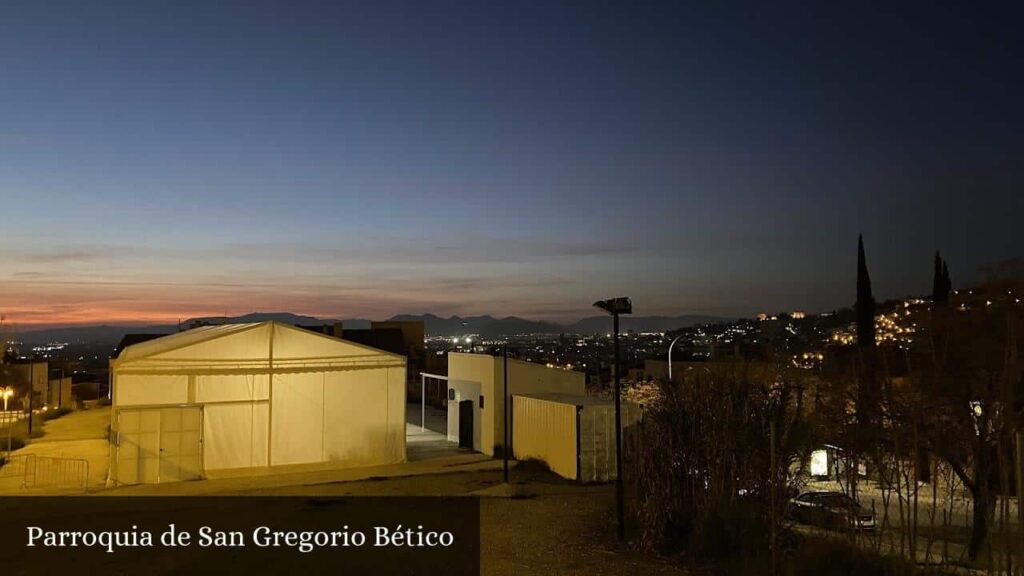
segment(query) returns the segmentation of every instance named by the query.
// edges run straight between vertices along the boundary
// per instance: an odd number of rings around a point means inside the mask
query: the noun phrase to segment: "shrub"
[[[671,553],[684,552],[695,562],[761,557],[770,551],[771,520],[781,521],[792,464],[800,462],[810,437],[801,415],[800,389],[778,383],[775,373],[756,374],[744,363],[708,370],[695,370],[687,374],[681,384],[662,384],[661,401],[645,413],[644,420],[629,440],[627,480],[636,498],[635,515],[641,531],[640,544],[643,548]],[[771,466],[770,430],[775,424],[775,468]]]
[[[782,573],[786,576],[862,576],[937,576],[948,573],[935,568],[924,568],[918,567],[908,560],[900,557],[880,556],[872,552],[857,548],[844,541],[819,539],[808,539],[793,552],[787,560]]]
[[[67,407],[62,407],[47,411],[42,413],[43,419],[47,421],[59,418],[71,412],[71,408]]]
[[[24,436],[20,435],[12,434],[10,441],[10,450],[14,451],[24,447],[26,444]],[[0,451],[6,452],[8,448],[8,442],[6,429],[0,431]]]

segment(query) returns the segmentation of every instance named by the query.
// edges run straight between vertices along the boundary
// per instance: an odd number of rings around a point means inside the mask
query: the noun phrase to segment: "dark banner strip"
[[[352,497],[330,498],[284,497],[25,497],[0,500],[0,566],[5,574],[265,574],[324,573],[341,574],[478,576],[480,555],[479,500],[472,498]]]

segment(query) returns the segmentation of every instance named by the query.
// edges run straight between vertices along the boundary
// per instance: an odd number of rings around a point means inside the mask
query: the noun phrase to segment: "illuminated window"
[[[824,477],[828,476],[828,458],[826,450],[816,450],[811,453],[810,466],[810,472],[812,476],[819,477]]]

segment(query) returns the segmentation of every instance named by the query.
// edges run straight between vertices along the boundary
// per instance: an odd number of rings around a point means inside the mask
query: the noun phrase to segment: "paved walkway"
[[[74,411],[57,419],[46,421],[44,425],[45,434],[41,438],[33,439],[24,447],[12,452],[12,462],[16,462],[23,457],[34,456],[56,458],[82,459],[88,462],[88,472],[87,485],[89,490],[101,489],[106,483],[109,464],[108,428],[110,423],[110,407],[99,407],[87,410]],[[0,485],[0,493],[7,494],[23,492],[20,482],[13,482],[8,476]]]
[[[426,406],[426,420],[424,429],[423,422],[423,414],[421,405],[409,403],[407,407],[407,459],[412,462],[463,454],[472,454],[472,450],[460,449],[455,442],[449,442],[446,435],[447,425],[447,411],[430,406]]]
[[[313,486],[355,481],[450,473],[501,469],[502,462],[478,453],[464,453],[426,460],[381,466],[338,469],[310,469],[293,472],[274,471],[265,475],[233,478],[223,478],[171,483],[127,486],[104,490],[98,495],[125,496],[185,496],[208,495],[239,495],[247,492],[294,486]]]
[[[88,491],[112,495],[187,495],[240,493],[291,486],[306,486],[368,479],[500,469],[502,462],[459,447],[446,439],[447,416],[446,411],[427,406],[426,430],[421,427],[421,407],[417,404],[409,404],[407,412],[407,463],[359,468],[332,469],[330,463],[277,468],[259,476],[237,477],[220,477],[196,481],[140,486],[106,487],[109,463],[108,429],[110,420],[110,407],[104,407],[74,412],[46,423],[46,435],[11,454],[16,457],[41,456],[81,459],[88,461]],[[25,494],[20,478],[5,478],[0,472],[0,494]],[[7,472],[14,470],[15,466],[7,466]]]

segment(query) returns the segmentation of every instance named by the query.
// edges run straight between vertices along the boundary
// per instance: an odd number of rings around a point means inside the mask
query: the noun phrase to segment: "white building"
[[[504,363],[502,358],[488,355],[465,353],[448,353],[448,440],[467,447],[471,446],[475,450],[492,456],[499,453],[504,444]],[[579,372],[516,360],[508,359],[508,395],[553,393],[580,396],[585,396],[585,375]]]

